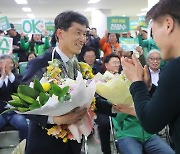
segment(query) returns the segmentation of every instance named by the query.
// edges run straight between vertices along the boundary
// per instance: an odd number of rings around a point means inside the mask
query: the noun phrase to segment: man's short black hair
[[[84,54],[85,56],[85,53],[89,51],[93,51],[96,57],[96,50],[92,47],[87,47],[86,49],[85,47]]]
[[[146,16],[147,19],[151,19],[156,20],[166,15],[169,15],[180,24],[180,0],[161,0],[149,10]]]
[[[11,29],[15,29],[14,24],[10,23],[10,25]]]
[[[89,24],[87,18],[83,15],[77,12],[71,11],[66,11],[61,13],[55,18],[54,22],[55,26],[55,32],[58,28],[61,29],[62,29],[66,31],[70,26],[71,28],[72,23],[74,22],[78,23],[82,25],[86,25],[86,27],[89,27]]]
[[[2,30],[0,30],[0,34],[4,33],[4,31]]]
[[[83,15],[77,12],[71,11],[67,11],[63,12],[56,16],[55,20],[54,21],[55,26],[55,30],[52,36],[52,40],[54,40],[50,43],[55,44],[58,39],[56,36],[56,33],[57,29],[63,29],[65,31],[69,28],[70,28],[73,22],[75,22],[79,24],[84,25],[88,28],[89,27],[89,23],[86,17]]]
[[[146,33],[148,32],[145,30],[141,30]]]
[[[112,58],[118,58],[120,60],[119,56],[115,53],[110,53],[112,54],[107,55],[104,60],[104,63],[108,63],[111,59]]]

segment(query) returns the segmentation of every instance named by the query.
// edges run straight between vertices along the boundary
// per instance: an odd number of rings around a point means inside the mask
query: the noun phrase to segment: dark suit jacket
[[[19,75],[14,74],[15,76],[15,80],[12,84],[9,80],[8,83],[7,87],[4,82],[2,88],[0,88],[0,114],[4,109],[4,108],[7,104],[6,102],[12,99],[11,96],[12,94],[17,92],[18,85],[22,82],[22,77]]]
[[[58,154],[80,154],[81,144],[79,144],[75,141],[68,141],[68,143],[64,143],[63,144],[62,139],[56,139],[55,137],[49,136],[47,135],[47,131],[42,129],[42,127],[49,128],[53,126],[54,125],[47,124],[47,121],[48,117],[46,116],[30,115],[26,116],[31,120],[30,124],[29,137],[27,142],[26,153],[27,154],[51,154],[49,153]],[[52,60],[51,59],[51,51],[50,51],[48,52],[47,52],[43,55],[34,59],[33,59],[28,63],[27,68],[25,74],[23,78],[23,82],[25,82],[29,84],[31,80],[35,77],[39,76],[40,79],[43,73],[42,69],[47,66],[48,66],[48,61]],[[107,110],[103,110],[103,112],[110,112],[111,108],[109,106]],[[55,58],[60,59],[59,55],[55,52]]]

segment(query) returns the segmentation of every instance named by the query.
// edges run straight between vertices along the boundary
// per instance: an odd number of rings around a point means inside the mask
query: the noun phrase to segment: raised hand
[[[3,60],[1,60],[0,64],[0,68],[1,78],[4,80],[6,76],[5,65],[5,61]]]
[[[14,67],[14,65],[11,59],[6,59],[4,60],[5,66],[5,70],[7,75],[10,75],[11,74]]]
[[[152,85],[152,83],[150,73],[147,66],[145,64],[144,69],[143,81],[145,82],[145,83],[149,91],[151,89]]]

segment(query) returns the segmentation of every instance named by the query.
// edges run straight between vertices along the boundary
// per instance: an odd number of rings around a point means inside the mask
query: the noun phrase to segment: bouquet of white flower
[[[114,104],[120,104],[133,105],[133,102],[132,97],[129,91],[130,84],[131,84],[129,80],[127,79],[123,73],[114,75],[109,72],[106,71],[104,74],[105,75],[99,74],[98,73],[95,77],[96,81],[97,79],[96,89],[96,93],[97,93],[101,96],[105,98],[110,102]]]

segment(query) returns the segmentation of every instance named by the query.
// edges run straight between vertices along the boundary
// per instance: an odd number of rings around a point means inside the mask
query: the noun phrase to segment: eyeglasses
[[[161,58],[154,58],[150,57],[149,59],[152,61],[157,61],[157,62],[161,61]]]

